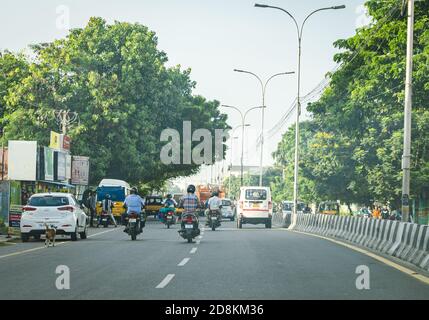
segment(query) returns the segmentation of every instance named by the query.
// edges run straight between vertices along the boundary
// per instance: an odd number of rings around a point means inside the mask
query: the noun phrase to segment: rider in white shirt
[[[222,206],[222,200],[217,196],[219,196],[219,192],[216,191],[212,193],[212,197],[208,200],[207,205],[207,209],[205,212],[206,218],[207,218],[210,211],[216,211],[216,209],[219,213],[220,215],[220,210]],[[208,225],[208,218],[206,224]]]

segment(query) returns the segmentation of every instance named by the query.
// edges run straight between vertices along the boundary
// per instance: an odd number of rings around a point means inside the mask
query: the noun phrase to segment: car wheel
[[[242,229],[242,222],[239,218],[237,221],[237,225],[239,229]]]
[[[267,229],[271,229],[272,228],[272,224],[270,220],[269,223],[268,221],[265,225]]]
[[[233,222],[235,220],[233,216],[232,218],[229,219]]]
[[[41,237],[41,235],[35,235],[34,238],[36,241],[40,241]]]
[[[78,233],[77,226],[75,232],[71,234],[71,241],[77,241],[78,239]]]
[[[29,235],[24,233],[21,233],[21,238],[22,242],[28,242],[29,238]]]
[[[85,227],[84,231],[80,233],[80,239],[87,239],[87,227]]]

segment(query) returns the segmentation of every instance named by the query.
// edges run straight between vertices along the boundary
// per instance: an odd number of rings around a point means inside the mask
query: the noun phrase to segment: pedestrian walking
[[[94,227],[93,224],[94,219],[96,211],[96,193],[93,191],[90,192],[89,201],[90,219],[90,227]]]

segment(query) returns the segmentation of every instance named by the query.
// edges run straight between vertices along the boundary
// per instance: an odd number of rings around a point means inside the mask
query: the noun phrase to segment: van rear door
[[[267,189],[259,188],[250,188],[244,190],[243,207],[243,212],[246,217],[268,217],[270,210],[270,201],[269,197],[270,197],[269,193]]]

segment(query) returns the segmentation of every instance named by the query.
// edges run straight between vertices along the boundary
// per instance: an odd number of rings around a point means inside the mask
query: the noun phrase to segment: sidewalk
[[[13,235],[9,238],[7,238],[7,235],[0,235],[0,244],[3,243],[19,239],[19,237],[17,236],[13,236]]]

